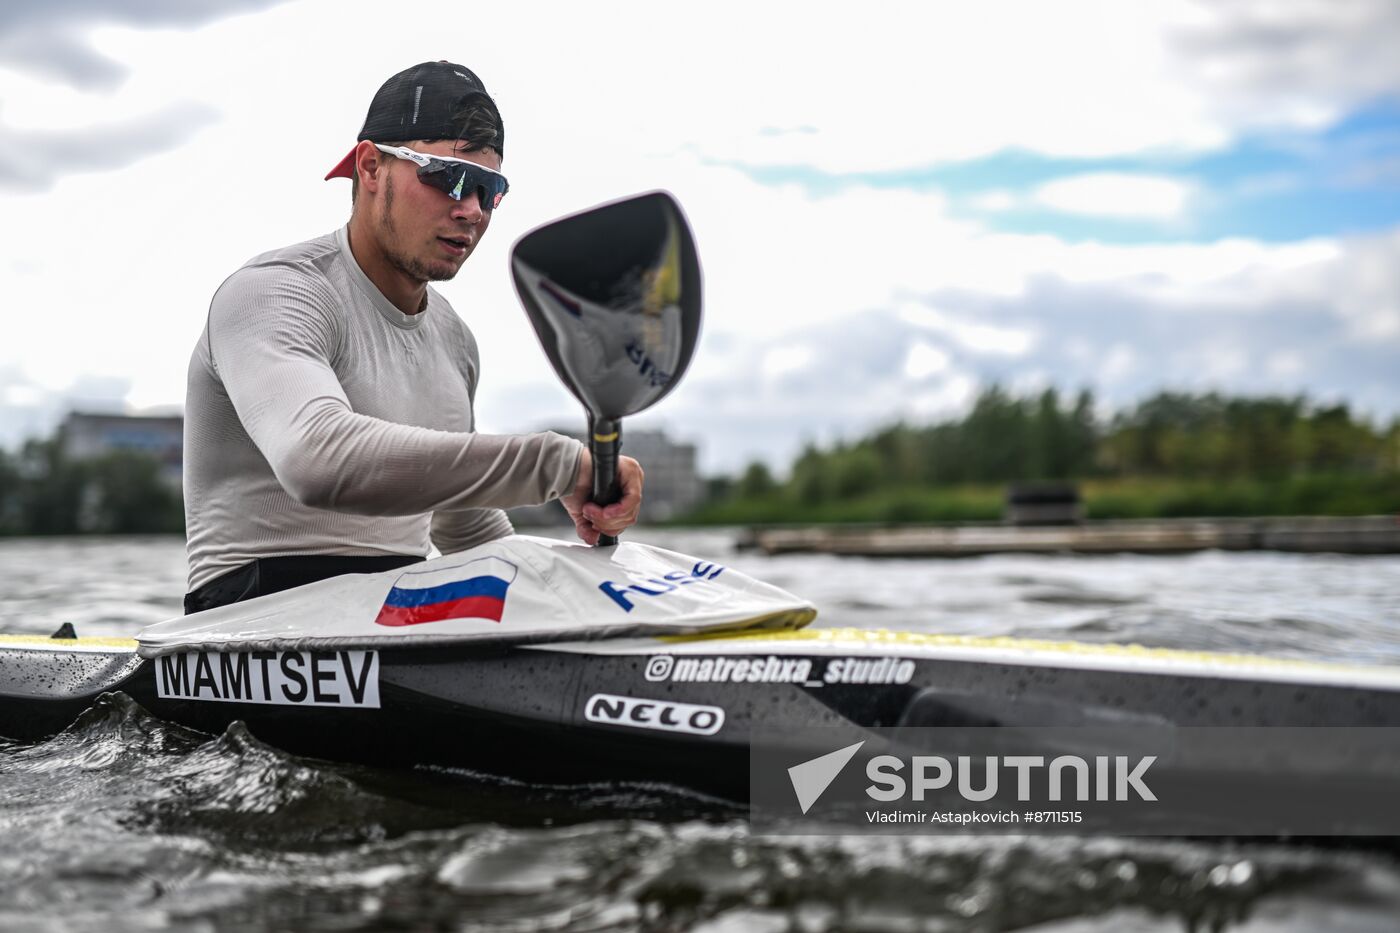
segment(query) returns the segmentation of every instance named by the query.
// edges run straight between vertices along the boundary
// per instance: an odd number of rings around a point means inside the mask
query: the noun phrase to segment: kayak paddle
[[[694,354],[701,320],[701,288],[699,264],[692,234],[677,202],[668,192],[656,191],[614,201],[552,222],[523,235],[512,248],[511,267],[515,287],[555,372],[587,411],[593,470],[592,501],[604,507],[622,498],[617,473],[622,418],[650,407],[676,386]],[[615,537],[602,535],[599,546],[616,544]]]

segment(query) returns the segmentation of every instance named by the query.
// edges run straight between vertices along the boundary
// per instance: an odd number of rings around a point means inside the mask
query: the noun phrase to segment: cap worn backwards
[[[373,98],[357,140],[427,140],[456,139],[462,130],[460,114],[465,98],[473,94],[487,94],[484,85],[474,73],[464,66],[444,61],[421,63],[398,73],[387,80]],[[338,177],[353,178],[355,148],[350,151],[326,176],[327,180]]]

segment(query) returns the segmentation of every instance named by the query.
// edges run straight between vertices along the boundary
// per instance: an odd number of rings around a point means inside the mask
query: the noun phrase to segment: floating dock
[[[855,556],[910,557],[968,557],[1007,553],[1052,554],[1182,554],[1209,550],[1352,554],[1357,555],[1400,554],[1400,515],[1345,518],[1307,517],[1227,519],[1099,520],[1070,525],[1029,527],[997,524],[879,527],[866,525],[752,528],[741,537],[740,546],[773,554],[810,552]]]

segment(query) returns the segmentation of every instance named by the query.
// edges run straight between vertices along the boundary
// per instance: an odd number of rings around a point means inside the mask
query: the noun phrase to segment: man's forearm
[[[259,445],[281,484],[297,501],[313,507],[370,515],[405,515],[445,509],[500,508],[539,504],[568,493],[574,487],[582,444],[559,434],[491,435],[440,431],[391,423],[356,413],[331,401],[303,409],[303,422],[283,434],[285,441]]]

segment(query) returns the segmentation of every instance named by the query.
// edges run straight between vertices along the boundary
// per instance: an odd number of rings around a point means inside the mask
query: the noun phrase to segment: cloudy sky
[[[67,409],[178,409],[190,352],[215,287],[252,254],[328,232],[349,217],[349,182],[320,179],[353,143],[371,95],[389,74],[422,60],[454,59],[481,74],[505,113],[511,193],[461,276],[439,287],[475,331],[484,351],[479,413],[484,430],[511,432],[580,421],[577,404],[558,387],[510,289],[505,256],[516,236],[549,218],[625,194],[663,186],[677,195],[693,223],[705,273],[707,319],[699,355],[683,387],[633,426],[659,426],[701,444],[707,470],[732,469],[757,456],[781,466],[803,442],[849,436],[894,419],[928,420],[962,413],[980,386],[1092,388],[1105,407],[1126,405],[1160,388],[1303,393],[1385,419],[1400,413],[1400,4],[1388,1],[1248,2],[709,3],[520,3],[399,6],[338,0],[21,0],[0,5],[0,280],[6,306],[0,348],[0,444],[49,430]]]

